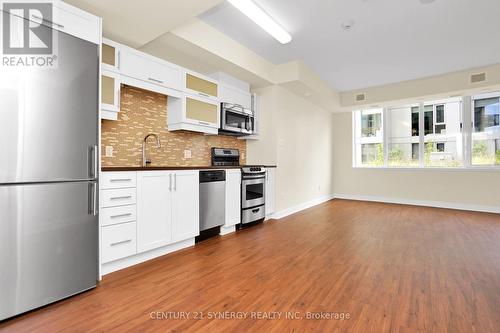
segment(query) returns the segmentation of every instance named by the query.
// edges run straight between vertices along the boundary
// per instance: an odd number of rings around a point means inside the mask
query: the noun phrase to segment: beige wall
[[[401,105],[405,102],[414,102],[417,100],[431,100],[437,98],[446,98],[452,95],[461,95],[469,93],[475,94],[498,90],[500,87],[500,64],[489,66],[424,78],[358,90],[353,91],[343,92],[340,95],[342,107],[353,109],[374,104],[387,105],[387,102],[392,103],[398,101]],[[479,73],[486,73],[486,81],[478,83],[470,83],[470,75]],[[366,101],[360,102],[355,102],[355,96],[361,93],[366,94]]]
[[[455,171],[421,170],[416,171],[383,169],[360,169],[352,168],[352,113],[340,113],[333,116],[333,174],[332,185],[334,194],[361,196],[371,196],[379,198],[426,201],[431,201],[472,206],[479,206],[500,207],[500,172],[472,171]]]
[[[247,142],[247,160],[248,164],[259,163],[277,163],[276,197],[277,203],[277,210],[280,211],[331,194],[332,118],[333,114],[318,107],[299,96],[291,93],[283,87],[277,86],[272,86],[257,91],[260,97],[259,109],[261,113],[262,125],[260,129],[260,140]]]

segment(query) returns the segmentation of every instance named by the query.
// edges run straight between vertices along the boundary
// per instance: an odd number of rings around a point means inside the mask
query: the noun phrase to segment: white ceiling
[[[165,1],[155,0],[79,0],[66,0],[64,1],[103,18],[103,32],[104,36],[118,42],[126,44],[132,47],[139,47],[162,35],[218,4],[224,0],[169,0]]]
[[[340,91],[353,90],[452,72],[491,64],[500,63],[500,0],[440,0],[424,5],[418,0],[253,0],[281,24],[293,37],[292,43],[281,45],[228,3],[224,2],[199,16],[204,21],[272,62],[277,64],[293,60],[302,60],[335,88]],[[354,20],[355,26],[347,32],[341,28],[342,21]]]

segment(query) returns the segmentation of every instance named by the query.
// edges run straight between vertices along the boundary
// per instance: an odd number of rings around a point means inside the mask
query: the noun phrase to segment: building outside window
[[[418,121],[419,117],[419,106],[409,105],[411,106],[405,106],[389,108],[386,111],[387,120],[386,121],[386,133],[388,153],[387,162],[388,166],[401,167],[419,167],[419,135],[419,125]]]
[[[500,148],[498,143],[500,140],[500,97],[496,97],[484,96],[473,99],[472,119],[473,121],[472,146],[472,165],[500,165]]]
[[[383,121],[383,109],[371,109],[367,110],[356,111],[353,118],[356,130],[354,134],[355,138],[354,152],[355,164],[359,166],[383,166],[384,162],[383,141],[383,131],[382,127]]]
[[[424,153],[424,166],[429,167],[458,167],[463,166],[462,132],[461,129],[462,118],[461,114],[462,104],[460,99],[450,99],[444,101],[425,103],[424,110],[425,116],[432,120],[432,123],[425,127],[425,131],[424,142],[425,146]]]
[[[463,140],[461,127],[462,121],[462,103],[460,98],[439,101],[390,107],[383,109],[374,109],[355,111],[353,116],[355,144],[354,149],[354,165],[358,166],[419,167],[458,167],[463,166]],[[423,124],[419,123],[422,116]]]

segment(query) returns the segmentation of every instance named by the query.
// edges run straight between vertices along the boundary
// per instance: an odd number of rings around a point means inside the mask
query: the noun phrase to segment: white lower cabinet
[[[138,195],[137,206],[137,252],[143,252],[183,240],[195,237],[199,234],[199,171],[140,171],[137,176],[137,191]]]
[[[105,263],[133,255],[136,253],[136,222],[125,223],[101,227],[101,259],[103,263]]]
[[[171,195],[172,197],[171,187],[172,173],[165,171],[143,171],[138,173],[137,178],[137,191],[138,195],[137,208],[137,248],[138,252],[146,251],[169,244],[171,241],[171,225],[172,218],[171,214],[172,208]]]
[[[173,173],[172,202],[172,241],[175,242],[185,240],[199,235],[199,171],[181,171]]]
[[[225,222],[224,226],[227,227],[233,226],[241,222],[241,171],[238,169],[227,169],[226,172],[225,210]]]
[[[266,171],[265,195],[265,201],[266,217],[276,212],[276,189],[275,191],[276,183],[276,168],[267,168]]]

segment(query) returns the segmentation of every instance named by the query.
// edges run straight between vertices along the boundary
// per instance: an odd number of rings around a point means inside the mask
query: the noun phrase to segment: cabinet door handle
[[[211,97],[211,96],[205,93],[199,92],[197,93],[200,95],[208,98]]]
[[[126,240],[113,243],[110,244],[110,246],[115,246],[125,244],[133,241],[131,240],[133,239],[130,239]]]
[[[133,214],[131,213],[127,213],[125,214],[121,214],[110,216],[111,219],[125,217],[130,216]]]
[[[198,124],[205,125],[209,126],[210,124],[210,123],[199,121],[198,120]]]
[[[169,191],[172,191],[172,174],[169,174]]]
[[[130,199],[133,197],[129,195],[129,196],[112,197],[111,196],[110,200],[115,200],[126,199]]]
[[[111,179],[110,182],[129,182],[133,180],[129,178],[123,178],[121,179]]]
[[[152,78],[148,78],[148,80],[161,84],[165,84],[164,83],[163,81]]]
[[[121,52],[122,51],[118,50],[117,55],[117,69],[120,69],[121,65]]]
[[[175,184],[174,190],[177,191],[177,174],[174,174],[174,178]]]

